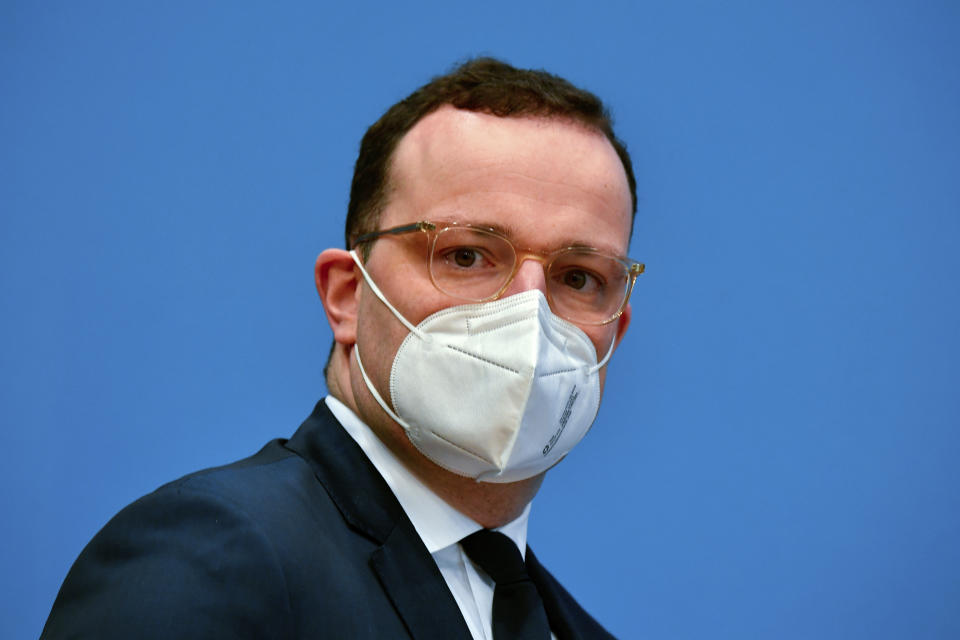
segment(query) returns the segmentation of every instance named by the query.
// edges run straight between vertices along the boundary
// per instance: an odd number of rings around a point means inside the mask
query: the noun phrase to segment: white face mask
[[[461,305],[443,309],[414,326],[394,308],[371,279],[355,252],[350,252],[371,290],[410,331],[396,354],[390,376],[391,409],[374,386],[361,363],[358,346],[354,348],[361,373],[370,392],[388,415],[404,428],[410,441],[430,460],[453,473],[489,482],[511,482],[533,477],[557,463],[583,438],[595,419],[600,402],[599,370],[612,355],[614,343],[599,364],[593,343],[581,329],[552,313],[542,292],[533,290],[490,302]]]

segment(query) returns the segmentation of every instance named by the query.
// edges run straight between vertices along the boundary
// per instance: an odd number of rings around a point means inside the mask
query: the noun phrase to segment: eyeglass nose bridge
[[[549,269],[556,255],[544,255],[528,250],[522,251],[514,248],[515,259],[513,267],[506,279],[499,289],[492,297],[493,300],[501,297],[514,281],[522,268],[524,262],[531,261],[539,262],[543,273],[543,281],[542,290],[550,301],[550,293],[548,284],[549,280]]]
[[[515,263],[512,271],[498,291],[488,299],[497,299],[501,297],[515,279],[524,262],[531,260],[541,264],[544,280],[543,291],[551,308],[555,308],[555,301],[549,285],[550,281],[549,271],[556,259],[563,255],[563,251],[551,253],[546,255],[530,250],[520,250],[514,247]],[[645,264],[635,262],[628,266],[626,288],[620,306],[613,315],[598,323],[594,322],[588,324],[607,324],[621,315],[629,300],[636,282],[636,278],[645,271]]]
[[[514,256],[514,264],[505,280],[494,293],[482,299],[485,300],[494,300],[500,298],[513,282],[518,274],[523,263],[529,260],[537,261],[541,264],[544,279],[543,290],[549,302],[550,296],[548,284],[548,274],[550,266],[558,255],[554,254],[546,255],[527,249],[518,249],[509,239],[487,230],[492,235],[502,238],[510,248]],[[426,232],[430,238],[430,248],[429,252],[432,256],[436,249],[436,245],[441,233],[452,227],[439,228],[434,223],[420,222],[406,227],[402,231],[416,230]]]

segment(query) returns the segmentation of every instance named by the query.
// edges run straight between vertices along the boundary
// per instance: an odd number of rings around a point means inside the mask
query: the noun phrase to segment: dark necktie
[[[494,640],[549,640],[551,636],[548,621],[541,597],[526,571],[525,565],[519,549],[505,534],[484,529],[462,539],[461,544],[470,559],[484,570],[495,582],[492,623]]]

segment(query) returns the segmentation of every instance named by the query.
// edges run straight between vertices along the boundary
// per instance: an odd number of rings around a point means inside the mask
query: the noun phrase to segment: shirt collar
[[[335,397],[328,395],[325,399],[327,406],[351,437],[361,448],[388,485],[431,554],[455,544],[468,535],[482,529],[481,525],[449,505],[410,471],[403,464],[355,413]],[[527,528],[531,505],[528,503],[518,518],[496,529],[511,538],[525,557]]]

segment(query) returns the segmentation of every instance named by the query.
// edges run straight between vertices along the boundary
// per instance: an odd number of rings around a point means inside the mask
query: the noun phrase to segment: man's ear
[[[349,252],[339,249],[326,249],[318,256],[315,266],[315,283],[336,342],[349,348],[356,343],[358,306],[357,299],[358,277],[354,262]]]
[[[623,310],[617,321],[616,345],[618,346],[625,334],[630,323],[632,315],[632,309],[629,303],[628,303]]]

